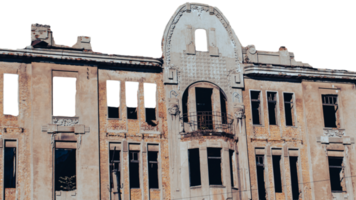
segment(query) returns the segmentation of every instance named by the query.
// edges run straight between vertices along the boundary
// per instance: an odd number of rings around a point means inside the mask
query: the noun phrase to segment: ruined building
[[[282,46],[277,52],[259,51],[253,45],[243,46],[222,12],[217,8],[202,4],[186,3],[178,8],[166,26],[162,42],[163,58],[155,58],[101,54],[92,50],[89,37],[81,36],[73,47],[55,44],[54,35],[49,26],[36,24],[31,27],[31,46],[19,50],[0,49],[0,199],[11,200],[41,199],[72,200],[76,199],[129,200],[187,199],[204,200],[282,200],[356,199],[355,167],[356,163],[355,146],[355,87],[356,73],[343,70],[316,69],[305,63],[295,61],[294,54]],[[71,113],[61,115],[60,106],[68,107]],[[56,99],[61,92],[70,103]],[[200,44],[196,37],[203,37],[205,42]],[[237,33],[245,30],[234,26]],[[75,87],[76,93],[68,92]]]

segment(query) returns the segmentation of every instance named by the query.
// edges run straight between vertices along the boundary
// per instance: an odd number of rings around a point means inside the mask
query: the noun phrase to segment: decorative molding
[[[171,90],[170,93],[170,98],[177,98],[178,94],[175,90]]]
[[[330,137],[337,137],[341,138],[341,137],[345,136],[345,129],[332,129],[324,128],[324,135]]]
[[[71,126],[75,125],[79,123],[79,117],[54,117],[54,115],[52,118],[52,122],[53,124],[57,124],[59,126]]]

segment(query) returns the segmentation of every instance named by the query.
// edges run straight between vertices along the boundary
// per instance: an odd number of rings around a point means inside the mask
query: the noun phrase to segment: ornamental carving
[[[241,119],[245,117],[245,112],[244,107],[237,107],[239,108],[235,108],[235,113],[234,114],[236,119]]]
[[[168,109],[170,115],[175,116],[179,114],[179,108],[178,104],[173,104],[175,103],[171,104],[170,103],[170,107]]]
[[[79,118],[77,117],[53,117],[52,121],[54,125],[55,124],[59,126],[74,126],[74,125],[79,123]]]
[[[345,130],[343,129],[324,129],[324,135],[330,137],[337,137],[341,138],[341,137],[345,136]]]

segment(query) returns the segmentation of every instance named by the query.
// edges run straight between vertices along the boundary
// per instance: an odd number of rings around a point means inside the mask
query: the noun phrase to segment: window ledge
[[[261,124],[253,124],[253,126],[260,127],[265,127]]]
[[[107,118],[107,120],[123,120],[120,118]]]
[[[201,185],[197,186],[191,186],[190,189],[201,189]]]
[[[150,188],[150,190],[155,191],[160,191],[160,189],[158,188]]]
[[[208,185],[212,188],[227,188],[223,185]]]

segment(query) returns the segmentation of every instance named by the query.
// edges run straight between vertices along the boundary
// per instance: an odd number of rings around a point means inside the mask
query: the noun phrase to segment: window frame
[[[268,124],[274,126],[278,126],[280,125],[279,120],[280,119],[279,114],[279,98],[278,91],[274,91],[266,90],[266,96],[267,110],[268,114],[267,116],[268,120]],[[270,102],[275,103],[275,124],[270,124],[270,120],[269,105]],[[275,93],[275,99],[277,100],[269,100],[269,96],[267,95],[270,93]]]
[[[146,84],[148,86],[155,86],[155,116],[156,120],[154,121],[158,121],[158,110],[157,101],[158,103],[157,99],[158,101],[157,87],[156,83],[150,84],[144,83],[143,86],[145,91],[144,92],[145,97],[146,95],[146,86],[145,88]],[[145,122],[147,123],[146,107],[146,101],[145,104]]]
[[[296,100],[295,93],[293,92],[282,92],[283,98],[283,106],[284,112],[285,126],[288,127],[297,127],[297,123],[299,121],[295,118],[297,118],[296,111]],[[291,94],[292,96],[293,103],[292,114],[291,112],[292,118],[292,124],[294,125],[287,125],[286,114],[285,100],[284,95],[287,94]]]
[[[339,107],[340,96],[337,94],[321,94],[322,109],[323,117],[324,128],[340,128],[341,124],[340,114]],[[324,112],[324,106],[336,106],[335,115],[335,127],[326,126],[325,121],[326,118],[324,117],[326,116]],[[332,104],[324,103],[325,96],[326,97],[333,97],[331,96],[336,97],[336,103]],[[331,99],[334,100],[334,98]]]
[[[263,110],[263,100],[262,91],[260,90],[250,89],[249,92],[250,103],[251,111],[252,125],[255,126],[264,126],[263,113],[264,113]],[[252,102],[258,102],[260,103],[259,118],[260,123],[258,124],[254,124],[253,119],[253,115]],[[253,101],[252,98],[251,92],[259,92],[259,100],[257,101]]]
[[[107,107],[106,111],[107,111],[106,115],[106,119],[111,120],[113,119],[120,120],[122,119],[121,110],[122,112],[121,102],[122,104],[121,91],[121,81],[118,81],[106,80],[106,109]],[[110,117],[109,116],[109,105],[108,101],[109,95],[109,83],[115,83],[119,84],[119,90],[118,95],[119,101],[118,105],[119,109],[119,116],[118,118]]]
[[[140,116],[139,115],[140,106],[138,105],[140,105],[139,100],[140,102],[139,91],[140,87],[138,86],[140,86],[139,82],[125,82],[126,98],[126,119],[129,120],[139,120]],[[129,109],[128,111],[129,104],[127,102],[127,85],[131,85],[129,84],[133,85],[131,84],[136,84],[136,117],[138,118],[134,119],[129,119]]]
[[[6,73],[5,72],[3,77],[4,79],[4,106],[3,104],[4,108],[4,115],[18,115],[19,113],[19,100],[20,102],[19,94],[20,96],[19,87],[20,89],[19,84],[19,74],[17,73],[12,74]],[[17,92],[16,96],[17,100],[16,111],[18,113],[9,113],[5,112],[5,102],[6,104],[5,99],[5,76],[17,77],[16,84],[17,89],[16,93]]]
[[[2,188],[4,193],[3,194],[3,198],[5,198],[5,188],[6,190],[5,183],[5,155],[6,141],[16,142],[16,147],[15,157],[16,155],[15,162],[15,170],[16,174],[15,179],[15,190],[17,191],[18,172],[19,158],[18,140],[17,139],[7,138],[6,139],[4,138],[2,142],[3,150],[2,157],[3,155],[2,163],[3,173],[2,171],[3,177],[3,186]]]

